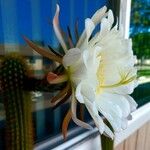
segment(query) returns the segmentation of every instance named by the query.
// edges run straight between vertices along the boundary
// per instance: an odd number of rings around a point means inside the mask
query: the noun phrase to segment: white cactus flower
[[[114,131],[117,132],[127,127],[127,121],[130,113],[136,109],[137,105],[131,96],[129,96],[137,85],[136,76],[136,69],[134,65],[136,57],[133,55],[131,39],[124,39],[122,32],[122,30],[119,30],[117,24],[114,28],[112,26],[114,22],[114,18],[111,10],[109,10],[106,17],[105,12],[98,14],[96,14],[95,18],[102,18],[100,26],[100,31],[93,38],[89,40],[90,37],[95,27],[99,22],[95,23],[93,19],[85,19],[85,25],[84,38],[80,39],[80,44],[77,44],[77,47],[72,49],[67,52],[63,59],[63,63],[66,69],[70,70],[69,73],[70,79],[72,82],[75,93],[76,98],[80,103],[84,103],[92,117],[96,125],[101,133],[106,132],[104,133],[113,138],[113,133],[107,126],[103,121],[99,113],[103,115],[109,122],[113,128]],[[102,11],[105,9],[103,7]]]
[[[57,61],[63,65],[65,69],[65,74],[59,76],[53,73],[49,73],[48,80],[50,84],[54,84],[68,81],[67,82],[67,85],[53,100],[58,103],[59,102],[59,98],[68,94],[72,95],[71,104],[71,115],[69,111],[66,121],[71,116],[75,123],[86,128],[91,129],[92,127],[81,120],[77,119],[76,112],[76,108],[77,102],[84,104],[89,112],[101,134],[105,133],[104,134],[112,138],[114,137],[114,133],[126,128],[128,121],[131,117],[131,112],[135,110],[137,106],[137,104],[130,95],[133,91],[137,84],[136,75],[137,71],[134,65],[136,58],[133,54],[132,47],[132,43],[131,39],[126,39],[123,37],[122,28],[118,29],[117,23],[113,28],[114,19],[112,11],[110,10],[106,12],[107,8],[105,6],[96,12],[92,17],[85,20],[85,29],[79,39],[75,47],[68,49],[59,26],[59,7],[57,4],[57,8],[55,16],[53,20],[53,24],[54,30],[59,41],[63,49],[64,49],[65,55],[61,57],[55,55],[49,54],[41,48],[37,48],[30,40],[25,39],[30,46],[35,50],[41,54],[53,60]],[[106,125],[102,117],[103,116],[109,122],[113,129],[113,131]],[[100,31],[93,35],[92,36],[93,31],[97,25],[100,25]],[[69,92],[71,89],[71,94]]]

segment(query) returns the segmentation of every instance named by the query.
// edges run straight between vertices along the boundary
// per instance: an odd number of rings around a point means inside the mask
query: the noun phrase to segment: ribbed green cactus
[[[12,53],[13,54],[5,55],[3,59],[0,66],[0,77],[2,94],[2,98],[3,100],[6,113],[6,140],[5,138],[6,144],[6,150],[32,150],[33,148],[33,138],[32,125],[32,121],[31,106],[32,108],[31,102],[31,98],[30,93],[24,90],[25,80],[26,74],[28,70],[25,61],[21,57],[16,54]]]

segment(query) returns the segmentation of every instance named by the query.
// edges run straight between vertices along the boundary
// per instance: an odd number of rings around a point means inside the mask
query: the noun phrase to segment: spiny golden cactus
[[[26,75],[28,72],[28,68],[23,58],[17,54],[15,53],[11,53],[11,54],[4,56],[0,66],[0,79],[1,83],[2,97],[5,109],[6,115],[6,135],[5,139],[6,143],[6,150],[32,150],[33,148],[33,140],[32,123],[32,119],[31,106],[32,108],[31,101],[31,97],[30,92],[24,90],[25,80]]]

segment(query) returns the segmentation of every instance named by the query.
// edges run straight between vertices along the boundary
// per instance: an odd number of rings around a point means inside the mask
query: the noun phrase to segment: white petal
[[[85,105],[87,108],[95,123],[101,134],[105,131],[106,134],[112,138],[113,138],[113,134],[111,130],[107,127],[100,116],[99,116],[97,108],[95,104],[94,97],[95,96],[91,96],[95,94],[93,93],[94,91],[92,93],[92,90],[89,85],[89,88],[87,84],[83,84],[82,89],[83,87],[82,92],[82,99],[84,96],[84,101]]]
[[[103,7],[95,12],[95,14],[91,17],[93,18],[91,18],[95,25],[95,26],[99,23],[100,23],[101,20],[104,16],[106,12],[107,8],[105,5],[104,7]]]
[[[91,103],[86,97],[85,99],[85,106],[86,106],[88,110],[96,125],[99,130],[100,133],[102,134],[104,131],[104,126],[105,128],[103,120],[101,118],[98,113],[98,109],[97,111],[95,104],[94,106],[94,103]]]
[[[103,93],[103,95],[102,93],[99,97],[100,102],[102,98],[104,102],[107,101],[111,101],[111,102],[115,104],[113,105],[118,105],[121,111],[122,111],[122,115],[124,118],[128,116],[130,113],[130,106],[128,101],[123,95],[115,94],[107,93]]]
[[[72,117],[73,121],[78,125],[84,128],[89,129],[93,129],[93,127],[86,123],[78,119],[76,115],[76,111],[77,107],[76,109],[77,105],[77,102],[73,94],[72,96],[71,105]]]
[[[87,18],[85,21],[85,28],[87,41],[87,43],[95,27],[94,23],[93,22],[90,18]]]
[[[103,114],[105,117],[110,123],[115,131],[119,131],[121,130],[122,118],[121,118],[117,115],[119,114],[117,110],[115,108],[114,110],[114,106],[113,108],[114,104],[109,104],[108,102],[102,101],[104,102],[99,102],[97,105],[98,108],[101,114]],[[98,100],[101,101],[103,100]]]
[[[104,134],[105,135],[109,137],[113,140],[114,138],[114,134],[106,124],[105,126],[105,127],[104,131],[105,129]]]
[[[88,85],[88,81],[84,80],[83,81],[79,83],[76,89],[76,94],[75,92],[76,97],[79,102],[83,103],[85,98],[86,98],[92,102],[95,100],[95,93],[92,86],[89,84]]]
[[[99,23],[100,23],[101,20],[104,16],[107,9],[107,7],[105,6],[103,7],[97,11],[95,13],[92,17],[93,18],[91,18],[95,25],[95,26]],[[86,34],[85,29],[80,37],[79,41],[77,43],[76,47],[80,48],[86,37]]]
[[[128,120],[125,118],[123,118],[122,121],[122,129],[125,130],[127,128],[128,124]]]
[[[97,71],[99,67],[100,61],[100,57],[98,57],[99,52],[100,54],[101,49],[102,48],[97,46],[91,50],[85,50],[83,53],[83,59],[88,72],[88,75],[96,75],[97,73]],[[96,77],[95,78],[96,80]]]
[[[103,18],[101,22],[100,36],[102,38],[107,35],[111,28],[111,26],[108,20],[109,19]]]
[[[115,87],[111,88],[107,88],[105,89],[106,91],[111,93],[125,95],[133,93],[133,91],[135,87],[135,82],[133,81],[127,84],[123,85],[122,85]]]
[[[89,65],[88,67],[89,54],[89,51],[88,50],[84,50],[82,54],[83,60],[86,67],[88,70]]]
[[[111,26],[112,26],[114,22],[114,18],[112,10],[109,10],[108,13],[108,20]]]
[[[80,82],[76,88],[75,95],[77,99],[80,103],[84,103],[84,99],[82,94],[81,93],[81,89],[82,83]]]
[[[125,99],[120,95],[119,97],[118,95],[118,99],[115,99],[115,103],[119,106],[122,111],[123,116],[126,117],[129,115],[130,111],[130,106],[127,100]],[[116,98],[117,98],[117,97],[116,96]]]
[[[97,107],[96,107],[94,102],[92,103],[87,99],[85,99],[85,105],[87,108],[89,112],[95,123],[95,125],[96,125],[98,129],[101,134],[105,133],[106,134],[112,139],[113,139],[114,135],[113,133],[103,121],[101,117],[99,116],[98,112]]]
[[[84,83],[80,83],[77,88],[78,92],[76,91],[76,99],[77,97],[78,101],[83,102],[84,102],[84,103],[93,119],[101,134],[104,132],[109,136],[112,138],[113,138],[113,132],[106,126],[108,125],[105,125],[102,119],[99,115],[98,113],[97,106],[95,104],[94,92],[92,88],[93,87],[89,87],[91,86],[87,84],[83,82]],[[113,110],[116,111],[116,110],[117,109]]]
[[[134,80],[134,88],[136,88],[139,84],[138,80],[136,80],[138,79]]]
[[[94,23],[93,22],[90,18],[86,18],[88,19],[85,19],[85,34],[86,32],[85,38],[82,42],[81,47],[80,45],[80,49],[85,49],[87,47],[89,39],[95,27]]]
[[[125,96],[128,101],[130,105],[130,108],[131,112],[135,111],[138,105],[131,96],[127,95]]]
[[[69,50],[68,50],[64,57],[63,58],[63,65],[66,67],[70,66],[77,62],[81,57],[81,50],[77,48],[73,48]]]
[[[82,95],[86,98],[92,102],[95,101],[95,92],[92,86],[92,83],[90,84],[87,83],[90,82],[85,80],[82,84],[82,88],[81,92],[82,90]]]
[[[99,110],[106,118],[110,123],[114,129],[116,131],[120,131],[122,128],[122,119],[127,117],[129,115],[130,111],[130,107],[128,102],[124,96],[115,94],[105,93],[103,93],[98,96],[96,101],[97,105],[97,106]]]
[[[87,77],[87,69],[84,63],[83,64],[83,60],[80,59],[75,65],[71,67],[71,73],[72,71],[71,79],[72,81],[75,85],[76,86],[82,81],[86,79]]]
[[[79,98],[82,97],[81,100],[82,98],[82,102],[83,100],[90,114],[94,120],[96,125],[98,128],[101,134],[102,133],[104,132],[104,125],[103,121],[98,114],[98,112],[95,105],[94,100],[95,95],[93,90],[90,86],[90,85],[87,84],[83,82],[84,83],[80,83],[80,94],[77,95],[80,95]]]
[[[103,85],[112,85],[118,83],[121,79],[117,66],[117,65],[112,62],[109,62],[102,59],[104,59],[102,55],[101,57],[101,60],[98,72],[97,72],[99,80],[100,80],[100,84]]]

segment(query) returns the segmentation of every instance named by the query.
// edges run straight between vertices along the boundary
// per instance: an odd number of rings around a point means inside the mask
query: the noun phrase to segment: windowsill
[[[62,144],[58,145],[54,148],[52,149],[57,150],[69,149],[71,147],[72,150],[75,149],[84,149],[88,148],[88,150],[91,146],[92,144],[92,147],[96,147],[95,148],[100,146],[99,134],[97,128],[92,129],[94,130],[90,130],[83,133],[69,140],[63,142]],[[115,142],[115,146],[116,146],[126,139],[128,137],[143,125],[150,120],[150,102],[139,108],[134,112],[132,114],[133,118],[130,122],[129,120],[128,128],[121,132],[116,134]],[[54,138],[52,141],[48,140],[37,145],[36,145],[34,150],[42,150],[46,148],[50,149],[49,148],[49,146],[54,142]],[[74,131],[71,132],[75,132],[79,129],[75,129]],[[60,136],[59,137],[62,141],[62,136]],[[69,134],[71,134],[70,132]]]

